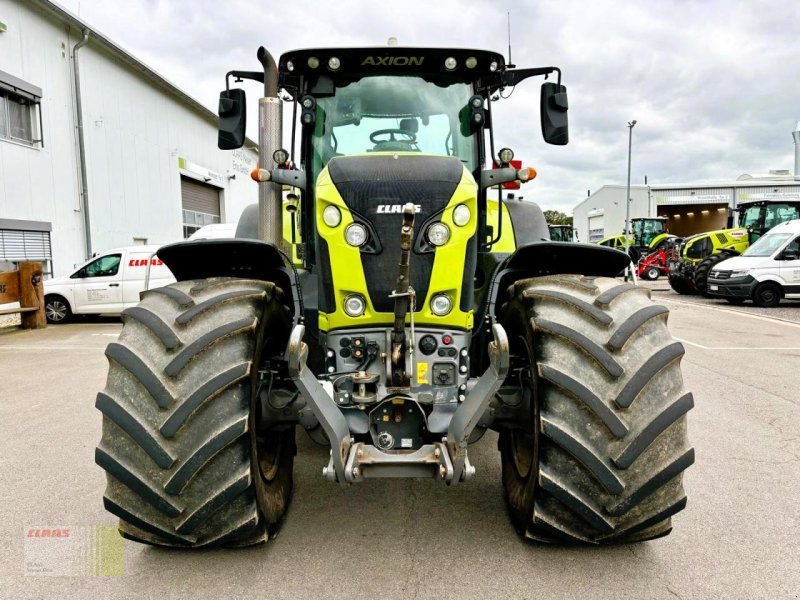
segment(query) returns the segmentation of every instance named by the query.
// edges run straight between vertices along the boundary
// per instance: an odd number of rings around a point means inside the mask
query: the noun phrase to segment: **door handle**
[[[119,284],[117,283],[111,283],[110,282],[109,287],[119,287]]]

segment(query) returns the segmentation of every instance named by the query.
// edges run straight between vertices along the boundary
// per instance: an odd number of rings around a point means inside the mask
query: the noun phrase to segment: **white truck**
[[[47,321],[52,324],[65,323],[74,314],[102,314],[119,315],[124,309],[139,304],[139,293],[144,290],[148,261],[150,265],[149,288],[160,287],[174,282],[175,278],[163,262],[154,255],[160,246],[155,245],[147,246],[140,245],[113,249],[93,257],[69,275],[44,281],[45,307]]]
[[[800,220],[792,220],[777,225],[748,248],[742,255],[729,258],[716,264],[709,273],[707,295],[723,298],[732,304],[741,304],[750,298],[758,307],[776,307],[782,298],[793,299],[800,299]]]

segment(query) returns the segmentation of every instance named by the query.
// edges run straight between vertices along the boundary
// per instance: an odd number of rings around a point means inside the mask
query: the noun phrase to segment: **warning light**
[[[444,335],[442,338],[442,343],[446,345],[448,345],[452,343],[452,337],[449,335]]]

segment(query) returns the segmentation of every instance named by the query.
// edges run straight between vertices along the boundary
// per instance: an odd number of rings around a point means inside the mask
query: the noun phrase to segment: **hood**
[[[729,270],[752,269],[771,264],[774,260],[769,257],[756,257],[734,256],[714,265],[712,270],[716,271]]]

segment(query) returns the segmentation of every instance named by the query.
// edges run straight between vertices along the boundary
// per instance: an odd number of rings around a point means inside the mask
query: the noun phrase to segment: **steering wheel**
[[[390,128],[374,131],[369,137],[370,141],[377,145],[382,143],[393,142],[407,143],[411,144],[416,143],[416,135],[413,133],[406,130],[397,128],[397,129]],[[388,140],[376,140],[379,136],[387,134],[390,136]],[[398,140],[395,138],[395,134],[404,136],[408,139]]]

